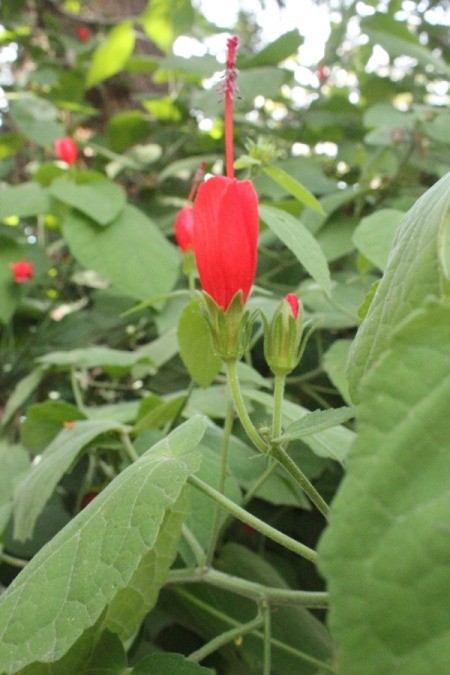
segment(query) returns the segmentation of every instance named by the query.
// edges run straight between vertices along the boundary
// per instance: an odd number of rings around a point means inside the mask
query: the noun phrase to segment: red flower
[[[316,74],[319,80],[319,83],[322,84],[326,82],[329,76],[329,70],[326,65],[322,64],[317,68]]]
[[[194,250],[202,288],[208,293],[223,310],[227,309],[233,297],[240,289],[243,293],[243,302],[247,299],[255,276],[257,260],[257,247],[259,216],[258,211],[258,199],[252,183],[248,181],[239,181],[233,178],[216,176],[203,183],[199,188],[194,205],[194,234],[193,238]]]
[[[78,38],[81,42],[85,42],[89,39],[91,34],[89,28],[85,26],[82,26],[78,28],[77,34]]]
[[[295,319],[297,319],[299,310],[299,301],[298,297],[294,294],[290,293],[285,296],[285,299],[289,304],[291,308],[293,317]]]
[[[194,223],[193,206],[187,206],[179,211],[174,225],[176,241],[181,250],[185,252],[190,248],[192,248],[192,244]]]
[[[20,284],[26,283],[28,280],[33,279],[34,264],[26,261],[27,260],[23,259],[15,263],[10,263],[10,267],[13,273],[14,277],[14,282]]]
[[[68,137],[64,137],[55,141],[54,145],[55,153],[57,158],[69,164],[75,163],[78,157],[78,148],[75,142],[72,138]]]

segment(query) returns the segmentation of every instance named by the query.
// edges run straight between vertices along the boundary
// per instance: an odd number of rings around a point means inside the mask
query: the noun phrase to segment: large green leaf
[[[363,30],[373,42],[377,43],[382,47],[393,57],[400,57],[409,56],[415,59],[424,67],[434,66],[438,73],[442,73],[448,77],[450,74],[450,69],[445,60],[435,54],[420,43],[418,37],[412,34],[406,27],[406,22],[399,22],[393,19],[392,16],[378,12],[372,16],[365,18],[361,23]]]
[[[164,51],[169,51],[176,37],[191,30],[195,14],[190,0],[152,0],[148,5],[141,18],[145,31],[154,43]]]
[[[215,353],[210,328],[206,319],[201,310],[202,301],[194,300],[184,308],[179,321],[177,336],[180,348],[180,355],[192,379],[199,385],[207,388],[212,382],[219,371],[222,363]]]
[[[374,364],[386,347],[392,332],[409,313],[422,304],[429,295],[441,296],[448,287],[448,268],[445,260],[446,240],[450,217],[450,172],[423,195],[406,215],[399,226],[385,272],[365,319],[356,337],[349,355],[349,374],[350,394],[357,401],[359,384],[363,376]]]
[[[50,352],[38,359],[39,362],[48,366],[88,368],[101,367],[124,368],[130,369],[139,363],[151,363],[151,359],[147,356],[136,352],[121,350],[100,346],[64,351],[60,351]]]
[[[94,54],[87,76],[87,86],[91,87],[108,78],[122,70],[127,60],[133,51],[135,40],[133,25],[131,21],[124,21],[113,28],[108,35],[106,40],[99,46]]]
[[[4,426],[9,422],[17,411],[27,400],[39,385],[44,377],[45,372],[43,368],[39,367],[32,371],[17,383],[6,404],[1,422]]]
[[[368,260],[381,270],[385,269],[395,236],[396,229],[405,213],[394,209],[381,209],[363,218],[355,230],[353,236],[353,242]]]
[[[49,203],[47,191],[35,182],[27,182],[20,185],[10,186],[3,188],[0,192],[0,220],[10,216],[25,217],[34,216],[46,213],[49,209]]]
[[[265,66],[271,66],[276,65],[282,61],[295,54],[303,41],[303,37],[299,33],[298,29],[294,29],[282,35],[250,58],[238,58],[238,64],[240,68],[249,68]]]
[[[260,206],[260,212],[261,218],[269,227],[294,254],[308,272],[315,280],[328,296],[330,294],[330,275],[326,259],[318,243],[304,225],[292,215],[285,211],[268,206]]]
[[[89,627],[95,624],[106,607],[110,614],[103,623],[106,628],[118,629],[125,639],[131,629],[136,630],[143,613],[149,610],[175,554],[176,539],[181,524],[179,500],[189,475],[198,469],[201,456],[195,450],[205,431],[205,419],[196,417],[179,427],[116,478],[104,491],[41,550],[0,598],[0,671],[9,675],[30,664],[51,662],[61,658]]]
[[[78,421],[70,428],[63,428],[42,454],[39,461],[33,464],[14,492],[14,538],[23,541],[31,537],[36,520],[60,479],[67,472],[82,450],[99,435],[112,431],[119,432],[126,428],[113,421]]]
[[[448,571],[450,563],[450,542],[444,531],[450,517],[450,502],[448,498],[448,403],[450,395],[450,375],[448,366],[450,357],[450,308],[448,304],[432,303],[412,313],[392,335],[385,352],[364,379],[360,389],[360,432],[348,459],[347,474],[332,508],[330,524],[319,547],[320,566],[327,579],[331,596],[330,625],[340,648],[339,660],[341,672],[350,675],[378,675],[383,672],[401,675],[417,675],[447,672],[450,643],[450,625],[448,611]]]
[[[75,406],[61,401],[49,401],[32,405],[27,408],[25,419],[20,428],[20,438],[22,443],[27,449],[35,454],[42,452],[51,442],[58,433],[63,429],[64,423],[85,419],[86,415]]]
[[[121,188],[113,182],[106,180],[95,180],[89,183],[80,185],[65,177],[60,177],[53,182],[50,188],[50,192],[52,196],[80,211],[101,225],[106,225],[118,216],[126,204],[126,199],[125,194]]]
[[[11,117],[18,128],[27,138],[41,146],[46,146],[53,143],[59,138],[64,136],[64,128],[57,122],[58,114],[58,109],[49,101],[40,97],[27,94],[17,100],[10,102],[10,113]]]
[[[142,300],[171,291],[178,274],[179,258],[174,248],[147,217],[135,207],[128,205],[123,210],[120,215],[105,228],[100,227],[82,215],[74,211],[70,212],[65,219],[63,225],[64,236],[74,256],[86,267],[94,270],[109,280],[121,291],[135,298]]]
[[[264,168],[264,171],[267,175],[285,190],[296,198],[301,203],[317,211],[324,216],[324,212],[322,206],[310,191],[288,173],[279,167],[273,166],[269,166]]]
[[[14,487],[19,476],[26,471],[29,465],[29,459],[28,454],[21,446],[15,445],[9,445],[2,442],[0,445],[0,539],[7,524],[12,511],[12,498]]]

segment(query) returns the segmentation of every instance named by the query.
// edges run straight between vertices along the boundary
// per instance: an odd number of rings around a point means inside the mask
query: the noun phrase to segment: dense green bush
[[[224,173],[223,97],[216,92],[222,66],[214,53],[186,58],[174,55],[173,42],[181,34],[205,41],[223,30],[208,22],[188,0],[153,0],[129,17],[127,4],[14,0],[3,4],[0,62],[5,99],[0,140],[0,403],[2,430],[0,465],[0,673],[48,673],[316,673],[421,675],[448,672],[449,625],[445,602],[449,544],[444,538],[449,507],[444,449],[448,447],[449,346],[448,259],[450,117],[447,9],[431,0],[329,4],[335,13],[323,60],[308,70],[297,61],[302,37],[295,28],[268,45],[260,45],[254,17],[241,13],[234,137],[237,178],[252,180],[260,199],[259,268],[247,306],[253,317],[243,358],[236,369],[218,359],[204,315],[192,256],[177,249],[173,228],[200,165],[213,174]],[[294,321],[280,301],[288,292],[299,296],[308,335],[301,361],[286,377],[271,374],[264,355],[263,329],[277,310],[293,331]]]

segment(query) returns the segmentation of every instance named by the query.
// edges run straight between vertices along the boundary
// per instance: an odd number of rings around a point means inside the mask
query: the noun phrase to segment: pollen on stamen
[[[226,97],[233,98],[235,93],[238,92],[236,82],[239,71],[236,67],[236,53],[239,42],[239,38],[237,36],[227,39],[227,51],[226,68],[223,77],[224,81],[218,89],[219,93],[225,94]]]

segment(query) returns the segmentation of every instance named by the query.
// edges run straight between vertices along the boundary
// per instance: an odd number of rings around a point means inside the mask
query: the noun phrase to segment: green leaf
[[[403,212],[393,209],[382,209],[362,219],[360,223],[355,230],[353,236],[353,241],[356,246],[368,260],[381,270],[385,269],[395,236],[396,230],[404,215]]]
[[[50,101],[36,96],[32,96],[28,94],[15,101],[11,101],[9,110],[11,117],[18,128],[27,138],[43,147],[51,144],[59,138],[63,137],[65,134],[64,128],[56,121],[58,117],[58,110]]]
[[[344,400],[350,405],[351,402],[348,386],[348,382],[346,374],[346,366],[348,355],[352,342],[350,339],[340,339],[334,341],[330,348],[325,352],[323,359],[323,367],[329,379],[339,392]]]
[[[194,300],[185,307],[180,317],[177,334],[180,350],[180,355],[192,379],[201,387],[208,387],[212,382],[221,368],[222,361],[216,356],[214,349],[210,328],[201,308],[203,304],[201,300]]]
[[[20,428],[20,436],[22,444],[30,451],[36,454],[41,452],[50,444],[53,439],[63,428],[63,423],[72,421],[85,419],[86,415],[73,405],[60,401],[48,401],[29,406],[26,412],[26,417]]]
[[[97,437],[102,434],[111,431],[120,432],[125,428],[112,421],[78,421],[70,428],[64,428],[54,439],[40,457],[40,461],[34,464],[17,487],[14,493],[14,538],[23,541],[31,537],[36,520],[60,479],[67,472],[84,448]]]
[[[164,426],[169,422],[175,419],[181,411],[186,401],[186,397],[184,394],[156,404],[148,413],[143,415],[138,421],[133,429],[133,433],[137,434],[142,432],[143,430],[151,428],[159,428]]]
[[[326,410],[318,410],[305,415],[300,419],[288,426],[280,438],[281,441],[298,439],[347,422],[355,416],[355,408],[349,407],[341,407],[341,408]]]
[[[146,355],[136,352],[115,349],[99,346],[83,348],[67,351],[59,351],[51,352],[37,359],[37,361],[47,366],[57,366],[70,368],[74,367],[83,368],[105,367],[124,368],[130,369],[139,363],[151,363],[151,359]]]
[[[312,434],[304,437],[303,442],[319,457],[329,458],[342,463],[346,458],[355,434],[350,430],[341,426],[336,426]],[[284,427],[297,421],[311,412],[305,408],[286,400],[283,402],[282,417]],[[254,390],[247,390],[243,392],[245,397],[250,400],[262,404],[268,411],[273,412],[273,398],[269,394]]]
[[[330,275],[326,259],[318,243],[302,223],[290,214],[282,210],[267,206],[260,206],[260,214],[262,219],[269,227],[294,254],[300,262],[328,296],[330,295],[331,286]]]
[[[191,4],[190,0],[152,0],[148,5],[141,18],[141,21],[147,34],[158,47],[166,52],[170,50],[176,37],[184,33],[189,32],[192,26],[195,15],[194,10]]]
[[[424,67],[432,65],[437,72],[444,74],[448,77],[450,73],[450,68],[443,59],[433,53],[425,47],[421,45],[417,37],[408,31],[405,24],[394,20],[391,16],[379,13],[377,13],[372,16],[366,18],[361,21],[361,26],[363,30],[373,42],[377,43],[382,47],[393,57],[400,57],[409,56],[415,59]]]
[[[8,186],[0,190],[0,220],[12,216],[16,216],[22,218],[44,214],[48,212],[49,208],[49,202],[46,190],[41,187],[38,183],[32,182],[27,182],[20,185],[12,186]]]
[[[129,671],[131,675],[214,675],[215,671],[188,660],[184,655],[165,652],[154,652],[145,658]]]
[[[96,180],[88,184],[78,185],[68,178],[64,177],[60,177],[53,182],[50,188],[50,194],[64,203],[75,208],[96,222],[101,225],[106,225],[119,216],[126,203],[126,197],[124,192],[119,186],[112,182],[107,180]]]
[[[13,490],[19,476],[27,470],[29,466],[29,459],[28,454],[20,445],[11,445],[1,442],[0,445],[0,539],[7,524],[12,511],[12,500]]]
[[[275,40],[270,44],[261,50],[255,55],[250,58],[238,58],[238,66],[241,68],[250,68],[264,66],[273,66],[278,64],[296,53],[299,47],[303,42],[304,38],[300,34],[298,29],[294,29],[282,35]]]
[[[196,450],[205,430],[205,418],[196,417],[179,427],[123,472],[90,504],[42,549],[0,597],[0,633],[3,638],[0,647],[0,671],[9,675],[30,664],[52,662],[63,656],[83,633],[98,620],[105,608],[110,612],[104,621],[104,627],[119,633],[120,639],[126,639],[130,630],[136,631],[141,620],[153,604],[176,552],[177,537],[185,512],[178,502],[189,475],[198,469],[201,457]]]
[[[16,262],[24,257],[24,251],[12,238],[4,236],[0,236],[0,321],[5,324],[9,322],[15,311],[22,297],[23,290],[19,284],[14,283],[13,271],[9,268],[10,263]],[[7,422],[3,421],[4,425]]]
[[[84,675],[124,675],[127,671],[127,660],[123,645],[118,635],[108,630],[104,630],[101,635],[89,659],[85,665]]]
[[[26,376],[18,382],[6,404],[2,420],[2,425],[5,426],[10,420],[19,408],[25,403],[41,382],[45,373],[44,369],[39,367],[33,370]]]
[[[272,166],[264,167],[264,172],[285,190],[296,198],[301,203],[317,211],[322,214],[324,214],[322,206],[310,191],[288,173],[278,167]]]
[[[141,300],[168,292],[172,289],[178,275],[179,258],[175,249],[163,236],[148,217],[131,205],[127,205],[118,217],[105,228],[100,228],[85,217],[73,211],[66,216],[63,225],[64,236],[74,256],[86,267],[94,270],[109,280],[122,292],[135,298]]]
[[[89,88],[108,78],[122,70],[127,60],[133,51],[135,42],[135,36],[132,21],[124,21],[113,28],[109,33],[105,41],[98,47],[93,56],[92,61],[87,76],[87,87]]]
[[[150,122],[146,119],[141,111],[135,110],[117,113],[108,121],[107,134],[109,145],[114,153],[121,153],[131,146],[146,139],[151,129]]]
[[[449,223],[450,201],[450,172],[422,196],[405,216],[398,228],[389,261],[383,277],[363,323],[355,339],[349,357],[348,375],[352,399],[357,402],[358,388],[363,376],[374,364],[386,347],[392,332],[409,313],[421,305],[429,295],[441,296],[445,291],[448,273],[444,259],[446,238]]]
[[[365,377],[360,388],[359,434],[348,460],[346,477],[333,504],[329,527],[319,545],[320,567],[327,580],[331,597],[330,627],[339,646],[339,665],[343,673],[414,675],[445,672],[448,666],[449,635],[448,608],[448,569],[450,562],[449,538],[443,535],[443,526],[450,518],[448,491],[448,402],[450,395],[449,361],[450,357],[449,327],[450,306],[436,302],[414,312],[392,332],[384,353]]]

